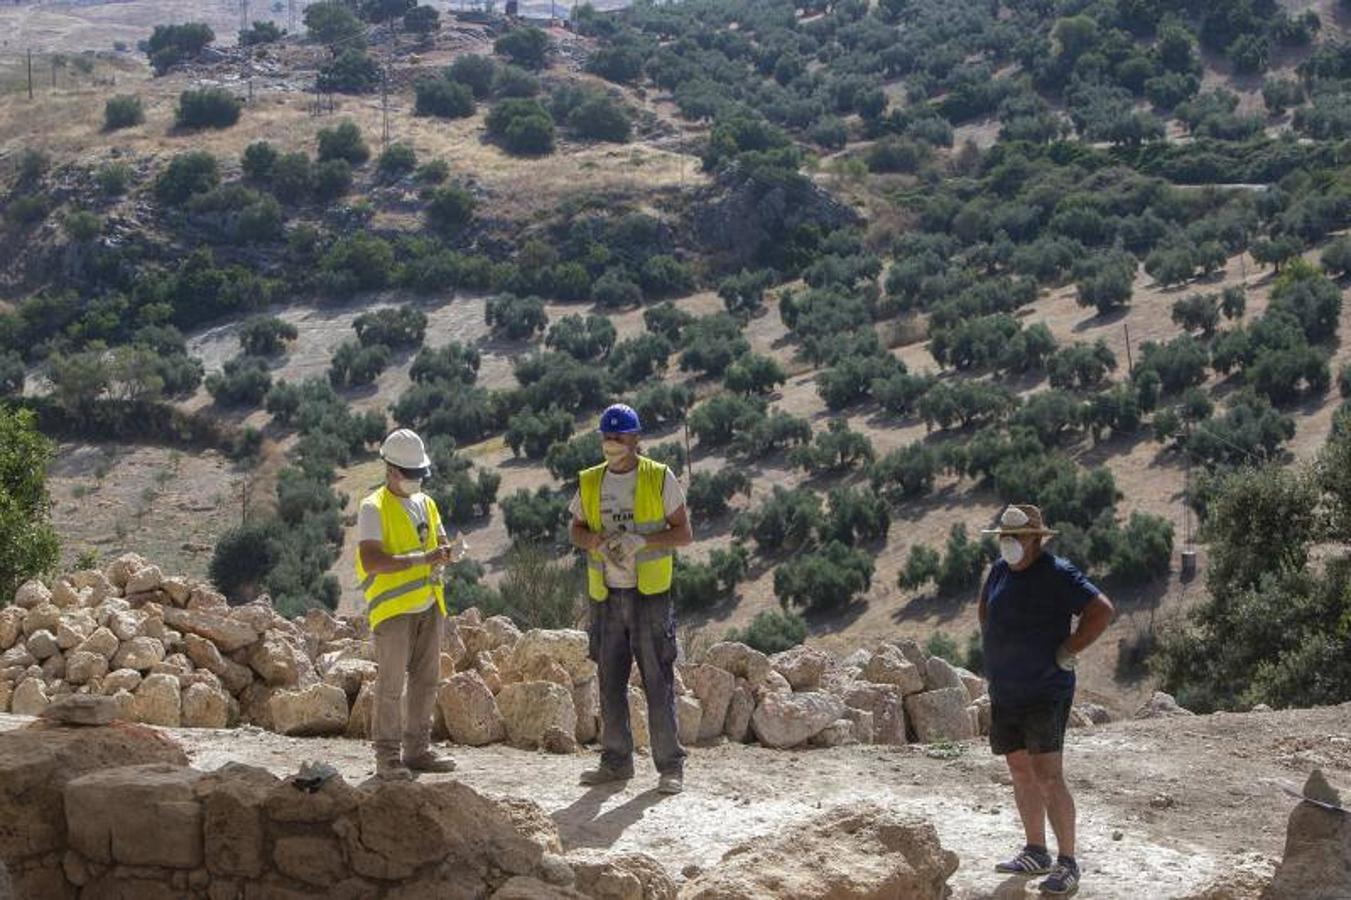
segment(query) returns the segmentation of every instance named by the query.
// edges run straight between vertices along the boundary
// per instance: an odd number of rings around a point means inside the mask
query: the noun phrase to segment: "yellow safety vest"
[[[367,573],[362,564],[359,549],[355,561],[356,579],[364,593],[369,622],[372,630],[386,619],[408,613],[425,605],[429,596],[434,598],[442,616],[447,615],[440,582],[432,579],[430,565],[415,566],[393,573]],[[381,521],[382,549],[393,556],[421,550],[428,551],[436,547],[440,524],[439,513],[433,499],[426,497],[427,531],[425,539],[420,541],[413,522],[397,497],[382,487],[363,499],[362,505],[373,504],[378,508]]]
[[[640,534],[658,533],[667,528],[663,497],[667,466],[640,455],[637,476],[635,480],[634,531]],[[669,591],[672,581],[674,554],[669,548],[641,550],[636,556],[638,592],[647,596]],[[599,533],[604,530],[600,509],[601,487],[607,464],[602,463],[579,473],[579,488],[583,517],[592,531]],[[589,551],[588,555],[588,586],[591,599],[599,602],[607,599],[609,591],[605,581],[605,559],[599,551]]]

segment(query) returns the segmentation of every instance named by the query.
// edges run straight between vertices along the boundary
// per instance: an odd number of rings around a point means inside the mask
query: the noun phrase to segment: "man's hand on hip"
[[[1056,650],[1056,662],[1058,667],[1065,671],[1074,671],[1077,664],[1077,654],[1067,648],[1067,644],[1063,644]]]

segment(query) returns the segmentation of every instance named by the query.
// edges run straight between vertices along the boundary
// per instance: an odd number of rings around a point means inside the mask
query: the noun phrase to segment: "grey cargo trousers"
[[[606,601],[590,601],[589,647],[591,659],[597,663],[602,721],[602,765],[616,771],[632,772],[633,742],[629,717],[628,688],[632,663],[637,661],[647,701],[653,763],[660,774],[682,774],[686,752],[679,742],[675,703],[674,666],[677,654],[674,611],[669,593],[643,596],[634,589],[610,589]]]

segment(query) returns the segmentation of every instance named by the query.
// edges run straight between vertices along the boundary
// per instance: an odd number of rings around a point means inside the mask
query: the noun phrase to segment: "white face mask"
[[[624,442],[616,440],[604,440],[602,444],[602,451],[608,465],[613,466],[622,463],[627,460],[630,454],[630,448]]]
[[[409,478],[402,476],[394,476],[395,487],[402,493],[408,496],[412,496],[420,491],[422,484],[422,479]]]
[[[1024,552],[1021,542],[1016,537],[1008,536],[1004,536],[999,539],[999,549],[1001,557],[1011,566],[1019,564],[1022,560],[1024,556]]]

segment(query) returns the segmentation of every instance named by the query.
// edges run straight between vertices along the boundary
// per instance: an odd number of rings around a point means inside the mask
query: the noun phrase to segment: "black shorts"
[[[993,702],[991,712],[990,745],[995,756],[1024,750],[1031,754],[1054,753],[1062,750],[1073,698],[1069,697],[1032,705],[1011,706]]]

